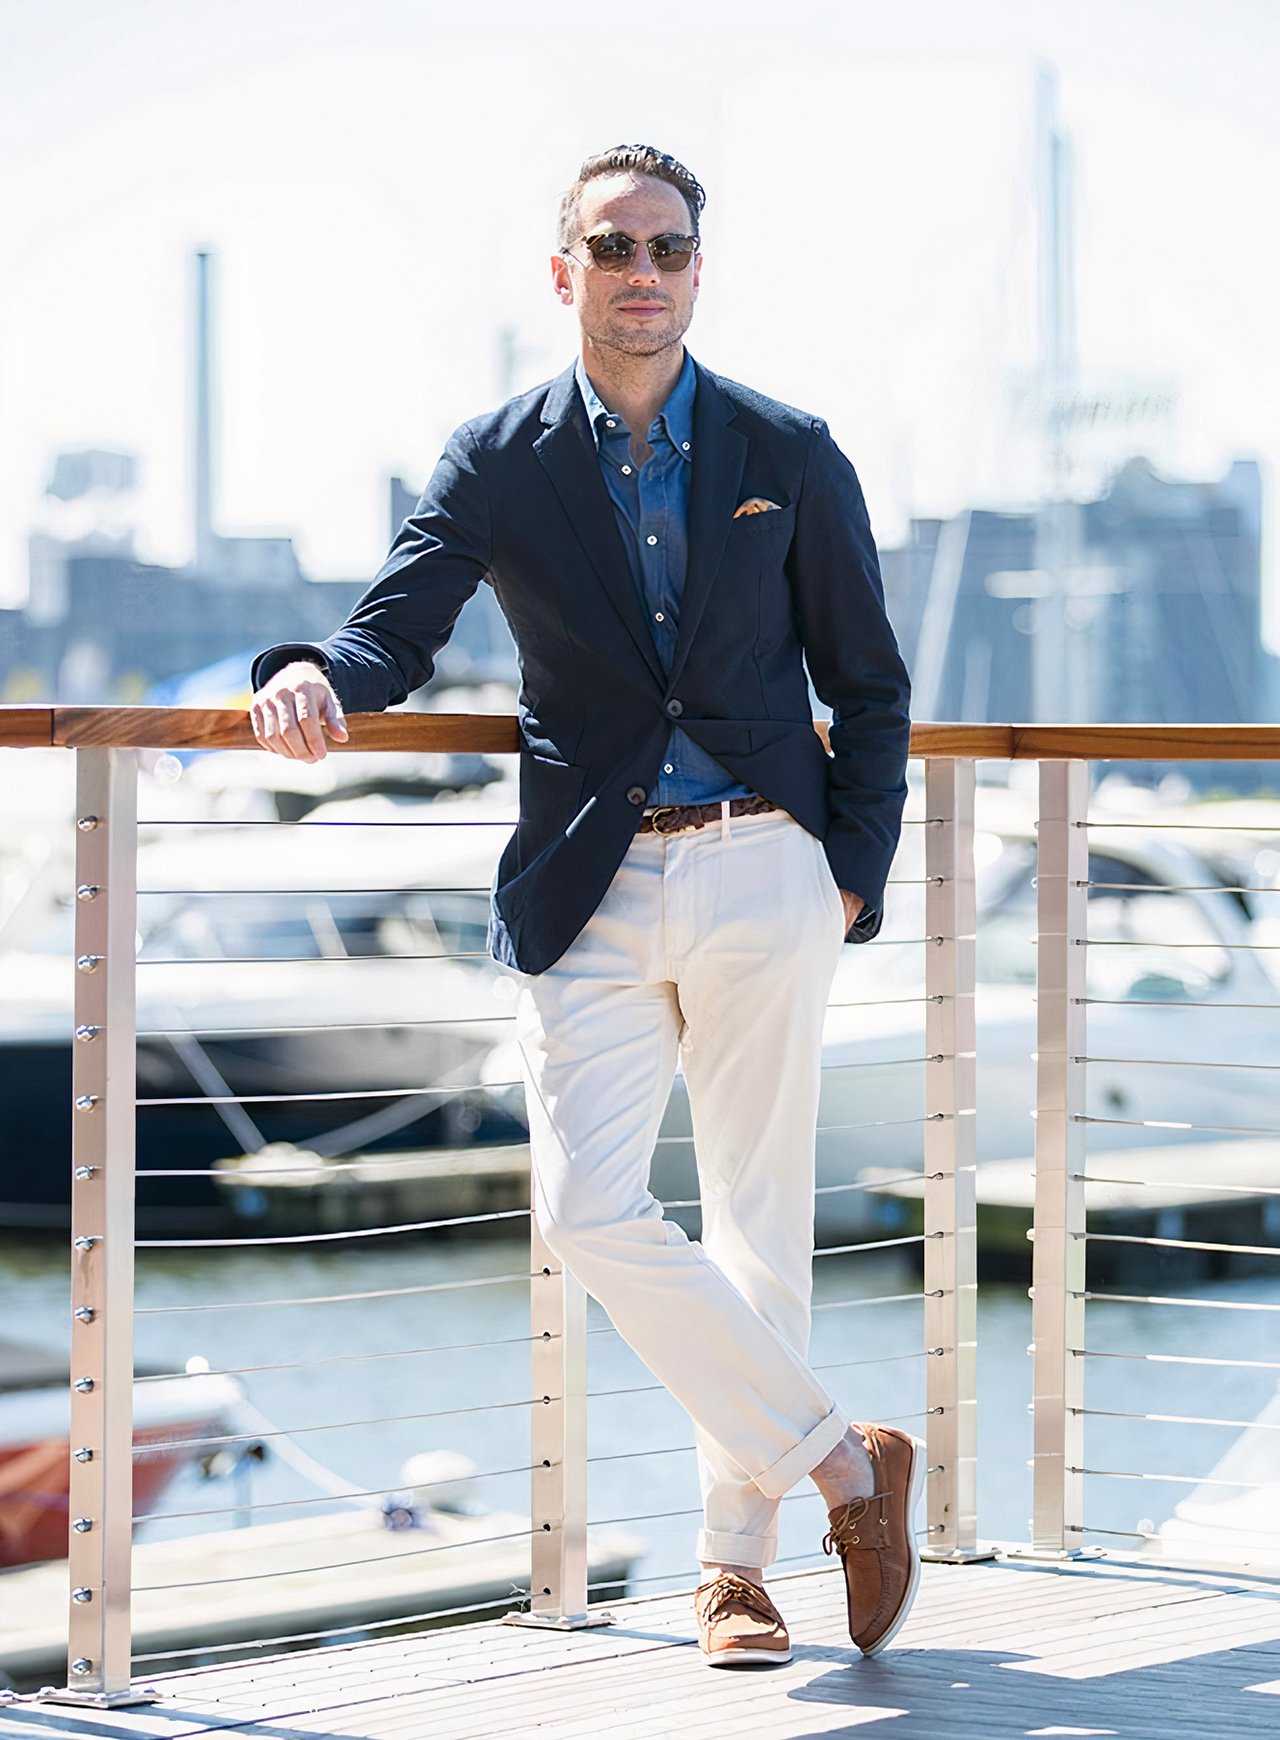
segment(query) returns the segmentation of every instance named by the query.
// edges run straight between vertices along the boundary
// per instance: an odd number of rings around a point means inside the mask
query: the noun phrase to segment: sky
[[[1078,457],[1071,488],[1086,496],[1128,451],[1141,448],[1168,474],[1214,478],[1238,455],[1280,461],[1280,238],[1280,8],[1271,0],[900,0],[684,1],[677,14],[547,0],[537,7],[495,0],[39,0],[0,0],[0,603],[23,601],[28,530],[49,518],[43,490],[58,447],[107,445],[139,456],[141,485],[127,506],[143,558],[176,565],[191,558],[191,252],[209,246],[218,254],[219,530],[294,534],[305,572],[323,578],[371,578],[386,548],[388,475],[422,485],[450,429],[501,398],[500,331],[516,331],[514,388],[545,380],[572,360],[576,329],[552,297],[547,262],[557,199],[586,153],[625,139],[654,143],[684,159],[708,188],[702,294],[688,343],[707,366],[826,419],[861,476],[880,543],[898,542],[911,518],[1030,501],[1043,487],[1042,449],[1019,406],[1037,356],[1033,105],[1037,66],[1052,64],[1076,162],[1078,352],[1086,382],[1154,384],[1173,396],[1169,417]]]

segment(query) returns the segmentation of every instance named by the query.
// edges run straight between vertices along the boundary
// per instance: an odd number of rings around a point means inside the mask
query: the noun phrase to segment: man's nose
[[[647,242],[639,241],[636,245],[636,252],[628,276],[629,282],[636,285],[657,285],[660,280],[659,274],[650,257]]]

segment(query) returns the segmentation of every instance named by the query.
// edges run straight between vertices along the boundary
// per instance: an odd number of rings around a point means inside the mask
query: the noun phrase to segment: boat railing
[[[929,1454],[922,1551],[957,1564],[988,1554],[977,1538],[977,1198],[974,807],[978,760],[1039,762],[1036,1100],[1033,1277],[1034,1556],[1077,1555],[1092,1529],[1083,1507],[1086,1475],[1142,1479],[1143,1470],[1090,1470],[1085,1453],[1086,1303],[1114,1295],[1088,1292],[1084,1257],[1092,1234],[1085,1224],[1088,923],[1089,762],[1280,761],[1280,728],[1259,726],[1029,726],[926,724],[913,727],[912,754],[924,761],[923,813],[909,819],[925,840],[911,882],[923,885],[924,934],[910,939],[922,958],[923,1054],[898,1061],[922,1066],[922,1219],[919,1232],[819,1250],[818,1257],[920,1246],[920,1287],[892,1299],[920,1298],[923,1326],[911,1358],[923,1372],[918,1411],[904,1417],[923,1433]],[[72,1358],[68,1698],[102,1705],[131,1697],[131,1569],[134,1363],[135,1119],[160,1097],[138,1094],[136,1073],[137,751],[256,749],[245,713],[232,710],[30,706],[0,708],[0,747],[72,749],[76,754],[72,1247]],[[608,1325],[589,1326],[587,1298],[543,1243],[528,1209],[287,1237],[290,1243],[387,1236],[492,1219],[529,1220],[528,1264],[484,1284],[529,1285],[529,1390],[518,1397],[474,1397],[474,1409],[526,1409],[530,1423],[528,1467],[492,1471],[529,1477],[530,1586],[510,1601],[521,1623],[567,1628],[593,1623],[588,1537],[588,1490],[589,1454],[588,1413],[610,1393],[590,1389],[588,1346]],[[509,754],[518,747],[514,717],[418,713],[353,716],[348,750]],[[1128,1241],[1167,1248],[1260,1250],[1267,1248],[1155,1237]],[[149,1245],[263,1244],[255,1239],[142,1241]],[[834,1310],[886,1302],[870,1295],[821,1302]],[[417,827],[448,819],[447,806],[422,805]],[[463,1615],[461,1609],[398,1616],[391,1624]],[[635,1457],[693,1452],[684,1444],[631,1452]],[[328,1635],[316,1631],[263,1642],[284,1645]],[[260,1312],[298,1299],[242,1301]],[[395,1097],[385,1086],[364,1096],[379,1102]],[[324,829],[324,821],[265,824]],[[856,1179],[833,1190],[876,1188]],[[1151,1307],[1190,1302],[1147,1297]],[[340,1305],[340,1293],[307,1302]]]

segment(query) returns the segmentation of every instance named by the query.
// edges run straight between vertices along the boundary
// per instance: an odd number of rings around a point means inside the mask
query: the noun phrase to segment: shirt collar
[[[697,387],[696,368],[691,356],[686,350],[684,363],[679,377],[658,417],[673,448],[684,460],[691,461],[693,410]],[[575,366],[575,376],[592,429],[598,451],[605,432],[605,426],[611,415],[594,389],[579,356]],[[619,430],[625,427],[620,418],[614,418]]]

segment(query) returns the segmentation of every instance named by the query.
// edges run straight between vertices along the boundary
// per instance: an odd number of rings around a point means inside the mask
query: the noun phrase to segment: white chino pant
[[[696,1554],[701,1561],[764,1567],[776,1557],[778,1501],[834,1448],[848,1427],[808,1365],[814,1198],[814,1153],[824,1009],[845,929],[842,903],[821,843],[779,810],[673,836],[637,835],[594,917],[554,967],[523,982],[517,1028],[525,1068],[537,1215],[545,1241],[609,1314],[618,1332],[695,1421],[705,1514]],[[679,1058],[688,1087],[702,1200],[701,1243],[667,1220],[647,1186],[651,1157]]]

